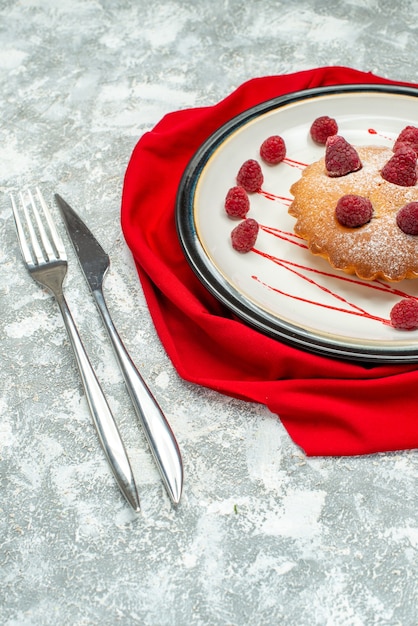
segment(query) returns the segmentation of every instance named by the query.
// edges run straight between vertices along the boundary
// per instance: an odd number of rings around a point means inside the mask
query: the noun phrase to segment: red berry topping
[[[391,158],[384,166],[381,171],[382,177],[389,182],[401,186],[414,186],[417,181],[417,155],[413,149],[408,146],[404,146],[399,148]]]
[[[244,218],[249,210],[250,206],[249,199],[247,193],[243,187],[235,186],[228,190],[225,201],[225,210],[229,217],[234,218]]]
[[[406,126],[400,133],[397,138],[394,144],[393,151],[396,152],[400,146],[406,145],[410,147],[418,154],[418,128],[413,126]]]
[[[332,136],[337,134],[338,130],[338,126],[336,120],[327,116],[322,116],[315,119],[310,128],[310,134],[313,140],[317,143],[321,144],[325,144],[328,137]]]
[[[333,135],[326,140],[325,164],[327,172],[330,177],[339,177],[358,170],[361,169],[362,165],[358,154],[354,147],[350,144],[341,136],[337,135]]]
[[[392,326],[397,329],[406,330],[414,330],[418,329],[418,301],[412,298],[406,298],[401,300],[396,304],[395,304],[390,313],[390,318]]]
[[[263,160],[270,165],[274,165],[280,163],[285,158],[286,152],[286,146],[284,141],[282,137],[275,135],[267,138],[262,144],[260,148],[260,155]]]
[[[362,226],[370,221],[373,213],[373,208],[369,199],[364,197],[352,194],[348,194],[343,196],[338,200],[335,211],[336,217],[340,224],[346,227],[353,228]]]
[[[239,171],[236,179],[239,186],[243,187],[246,191],[250,193],[258,191],[261,187],[264,179],[260,164],[254,159],[249,159],[243,163]]]
[[[256,241],[259,229],[259,225],[257,221],[251,218],[249,218],[244,220],[231,231],[231,240],[233,248],[237,251],[243,253],[249,252],[253,247]]]
[[[396,219],[397,224],[402,231],[407,234],[412,235],[418,235],[418,202],[412,202],[402,207],[397,214]]]

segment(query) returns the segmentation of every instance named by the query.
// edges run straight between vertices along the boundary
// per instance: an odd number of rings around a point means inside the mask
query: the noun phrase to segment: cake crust
[[[401,187],[383,179],[380,172],[384,165],[394,155],[390,148],[375,146],[356,147],[362,163],[362,169],[337,178],[327,175],[324,157],[305,168],[300,179],[292,185],[290,191],[294,198],[289,208],[289,213],[296,218],[295,233],[305,239],[311,252],[328,260],[332,267],[367,280],[382,279],[394,281],[418,277],[418,237],[406,234],[396,224],[396,214],[405,204],[418,201],[418,185],[410,187]],[[370,200],[373,206],[373,215],[369,223],[357,228],[348,228],[341,225],[335,217],[335,208],[339,199],[346,194],[362,195]]]

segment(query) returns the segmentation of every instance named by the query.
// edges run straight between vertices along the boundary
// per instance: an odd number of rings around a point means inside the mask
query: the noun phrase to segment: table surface
[[[0,220],[1,393],[0,442],[1,484],[0,509],[0,622],[9,626],[47,625],[244,626],[307,626],[418,625],[418,536],[416,498],[418,460],[416,450],[355,458],[306,458],[289,438],[279,419],[264,407],[228,398],[181,380],[158,340],[119,221],[122,184],[127,164],[137,140],[171,110],[215,104],[247,79],[329,65],[344,65],[401,80],[418,82],[418,0],[315,1],[167,0],[75,0],[0,0]],[[68,301],[120,425],[140,492],[142,512],[135,516],[118,491],[98,443],[56,302],[27,275],[18,250],[8,193],[38,183],[49,201],[56,190],[79,211],[110,255],[112,264],[106,283],[106,299],[123,340],[168,417],[182,450],[186,480],[180,507],[171,507],[134,414],[109,344],[67,239],[69,266],[66,288]]]

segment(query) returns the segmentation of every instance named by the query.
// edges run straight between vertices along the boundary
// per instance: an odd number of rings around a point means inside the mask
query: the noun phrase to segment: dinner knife
[[[115,327],[105,301],[103,291],[103,284],[105,276],[110,265],[110,258],[79,216],[59,194],[55,194],[55,200],[60,210],[70,239],[75,249],[81,267],[110,338],[113,348],[121,369],[132,403],[138,418],[143,427],[145,435],[164,484],[168,494],[173,504],[178,504],[180,500],[183,486],[183,465],[180,450],[172,430],[166,418],[147,385],[135,366],[122,341]]]

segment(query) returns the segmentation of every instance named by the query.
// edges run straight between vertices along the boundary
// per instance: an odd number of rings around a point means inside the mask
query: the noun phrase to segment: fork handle
[[[118,360],[135,411],[142,426],[151,451],[168,494],[173,504],[177,505],[180,501],[183,484],[183,465],[180,451],[176,439],[168,422],[160,407],[140,374],[136,368],[121,339],[115,327],[107,307],[101,287],[92,290],[93,296],[107,330],[116,356]]]
[[[105,396],[92,367],[67,303],[64,295],[56,297],[58,302],[75,356],[86,395],[92,418],[105,454],[120,489],[125,498],[137,513],[140,509],[139,498],[129,460],[117,426]]]

